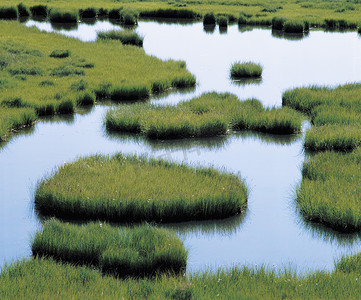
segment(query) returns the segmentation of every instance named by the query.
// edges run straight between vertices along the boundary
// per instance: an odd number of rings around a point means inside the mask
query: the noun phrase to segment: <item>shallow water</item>
[[[332,270],[334,260],[342,254],[359,251],[361,243],[359,235],[342,235],[318,226],[303,222],[294,203],[295,189],[301,178],[301,167],[305,156],[302,145],[304,135],[282,136],[244,132],[218,138],[164,142],[152,142],[139,137],[106,133],[103,123],[103,117],[109,107],[104,105],[95,107],[72,117],[43,119],[32,129],[15,136],[9,143],[0,145],[0,241],[0,263],[30,256],[31,237],[40,225],[33,209],[33,194],[38,180],[50,174],[61,162],[74,160],[78,157],[97,153],[110,154],[118,151],[148,155],[196,165],[212,166],[240,174],[250,188],[248,208],[245,214],[224,220],[165,225],[177,230],[184,240],[189,252],[188,272],[237,264],[257,265],[265,264],[271,267],[290,266],[301,273],[315,269]],[[188,99],[205,91],[228,91],[236,94],[241,98],[257,97],[267,106],[281,106],[281,95],[284,90],[295,86],[313,84],[340,84],[361,80],[361,42],[355,33],[329,33],[314,31],[302,39],[292,40],[276,37],[268,29],[255,29],[243,32],[236,26],[229,26],[227,34],[221,33],[217,29],[211,34],[204,32],[202,24],[174,25],[141,21],[136,30],[145,37],[144,48],[147,53],[165,59],[171,58],[186,60],[188,68],[198,79],[198,87],[190,92],[177,93],[151,100],[156,103],[175,103],[183,99]],[[235,85],[228,77],[230,65],[234,60],[251,60],[260,62],[265,67],[262,81],[258,84]],[[82,24],[78,27],[80,37],[91,37],[100,28],[106,30],[116,25],[104,22],[98,22],[93,26]],[[46,26],[52,30],[51,24],[29,21],[27,25]],[[70,35],[77,35],[71,31],[63,31]]]

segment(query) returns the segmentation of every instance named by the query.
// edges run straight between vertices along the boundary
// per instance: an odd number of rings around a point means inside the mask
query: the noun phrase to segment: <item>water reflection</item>
[[[309,36],[309,32],[299,33],[286,33],[281,30],[272,30],[272,36],[276,38],[285,39],[291,41],[298,41],[303,39]]]
[[[60,30],[70,31],[77,30],[78,28],[78,23],[59,23],[51,22],[52,29],[54,29],[56,31],[62,31]]]
[[[226,236],[231,237],[229,236],[235,235],[238,231],[242,230],[242,225],[247,216],[247,210],[241,214],[228,218],[220,220],[195,221],[189,222],[177,223],[173,223],[161,225],[160,227],[169,228],[177,232],[180,236],[184,238],[188,235],[199,236],[206,235],[210,237],[214,237],[215,235]]]
[[[208,34],[213,34],[215,30],[216,26],[215,24],[204,24],[203,27],[204,32]]]
[[[262,84],[262,78],[250,78],[236,79],[232,79],[231,77],[231,81],[233,85],[238,86],[254,85],[258,85]]]

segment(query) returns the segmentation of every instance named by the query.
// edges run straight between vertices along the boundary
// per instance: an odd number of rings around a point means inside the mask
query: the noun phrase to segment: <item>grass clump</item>
[[[361,229],[361,210],[360,206],[361,200],[361,153],[360,148],[350,154],[346,154],[328,151],[323,153],[318,154],[305,163],[302,170],[303,178],[301,185],[297,191],[297,203],[300,210],[305,219],[325,224],[337,230],[345,232],[357,231]]]
[[[17,6],[18,14],[20,18],[29,17],[30,15],[30,10],[25,4],[21,3],[20,2]]]
[[[282,17],[274,17],[272,20],[272,29],[275,30],[283,30],[285,22],[286,22],[286,19]]]
[[[102,40],[112,39],[113,40],[119,40],[122,44],[127,45],[132,45],[142,47],[144,38],[138,35],[137,33],[130,30],[111,30],[113,31],[102,32],[98,32],[97,37]]]
[[[78,94],[76,100],[77,105],[80,106],[93,105],[95,103],[96,97],[94,93],[87,92],[83,92],[85,93]]]
[[[39,18],[46,19],[48,15],[48,9],[46,5],[37,5],[30,7],[30,9],[32,17],[37,18]]]
[[[223,27],[223,28],[228,26],[228,18],[224,16],[219,16],[217,20],[217,22],[219,26],[219,27]]]
[[[197,137],[215,136],[225,134],[231,130],[251,130],[284,134],[299,132],[301,128],[301,122],[298,114],[289,109],[264,109],[261,103],[257,100],[249,100],[241,102],[236,96],[229,94],[206,93],[189,101],[179,103],[177,106],[155,106],[150,104],[128,105],[124,105],[107,113],[105,123],[108,130],[112,130],[124,132],[141,133],[152,139],[167,139]]]
[[[230,72],[232,78],[248,78],[261,77],[262,75],[262,66],[259,64],[251,62],[236,62],[232,64]]]
[[[65,218],[88,219],[98,219],[119,222],[138,222],[145,221],[168,222],[222,218],[239,213],[247,204],[247,189],[240,179],[236,176],[209,169],[202,168],[194,169],[186,166],[143,157],[129,156],[118,154],[112,157],[96,156],[80,159],[73,163],[62,165],[53,176],[40,182],[36,190],[35,203],[36,209],[44,215],[52,215]],[[168,185],[170,179],[172,183]]]
[[[91,7],[84,9],[80,9],[79,11],[79,15],[81,19],[93,19],[97,17],[97,9],[93,7]]]
[[[8,107],[0,106],[0,141],[4,141],[7,140],[12,130],[17,130],[23,127],[31,126],[37,118],[37,116],[34,109],[30,108],[18,108],[17,102],[22,101],[20,100],[16,101],[12,101],[13,105]]]
[[[216,23],[216,18],[213,12],[209,12],[211,13],[206,13],[203,18],[203,24],[206,25],[215,25]]]
[[[187,259],[187,252],[176,234],[168,230],[156,228],[149,225],[143,225],[131,227],[123,227],[119,228],[100,223],[89,223],[85,225],[73,225],[55,220],[48,220],[44,225],[42,229],[35,236],[32,246],[32,250],[33,256],[41,256],[50,257],[54,259],[79,265],[85,265],[94,266],[99,269],[104,273],[115,275],[117,277],[141,277],[158,274],[162,272],[177,273],[185,271]]]
[[[50,57],[57,58],[66,58],[70,56],[71,54],[70,50],[68,50],[56,49],[51,52]]]
[[[304,22],[295,20],[286,20],[284,24],[283,29],[285,33],[303,33],[305,30],[306,32],[305,24]]]
[[[78,13],[74,11],[53,10],[52,10],[50,12],[50,17],[49,15],[50,22],[57,23],[77,23],[78,21]]]
[[[8,20],[17,19],[18,17],[18,12],[17,7],[0,7],[0,19],[4,19]]]

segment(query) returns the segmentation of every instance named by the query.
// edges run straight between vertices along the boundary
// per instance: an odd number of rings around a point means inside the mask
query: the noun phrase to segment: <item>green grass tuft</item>
[[[216,18],[213,12],[209,12],[211,13],[206,13],[203,18],[203,24],[206,25],[215,25],[216,23]]]
[[[19,17],[29,17],[30,15],[30,10],[24,3],[20,3],[17,5],[18,13]]]
[[[142,47],[144,38],[138,35],[137,33],[130,30],[111,30],[113,31],[102,32],[98,32],[97,37],[101,40],[109,40],[107,39],[115,40],[119,40],[122,44],[127,45],[131,45],[138,46]]]
[[[228,18],[224,16],[220,16],[217,18],[217,22],[219,26],[220,27],[227,27],[228,25]]]
[[[262,65],[251,62],[236,62],[231,65],[230,73],[232,78],[248,78],[261,77],[262,75]]]
[[[11,7],[0,7],[0,19],[4,19],[8,20],[17,19],[18,17],[18,11],[17,7],[13,7],[15,6]]]
[[[51,10],[49,16],[50,22],[57,23],[77,23],[78,21],[78,13],[75,11],[71,11],[55,10]]]
[[[146,225],[116,228],[106,224],[98,223],[89,223],[85,225],[73,225],[53,220],[48,220],[44,225],[42,229],[35,236],[32,246],[32,252],[34,257],[41,256],[50,257],[54,259],[79,265],[85,265],[94,266],[99,269],[104,273],[112,274],[118,277],[140,277],[159,274],[160,272],[179,273],[185,271],[187,259],[187,252],[178,237],[172,232],[165,229],[161,229]]]
[[[205,168],[194,169],[186,166],[143,157],[127,156],[118,154],[112,157],[96,156],[80,159],[73,163],[62,165],[53,176],[40,182],[36,190],[35,203],[36,209],[43,215],[53,215],[58,217],[67,218],[105,220],[117,222],[139,222],[143,221],[172,222],[191,220],[197,220],[227,217],[238,213],[245,208],[247,201],[247,189],[240,179],[236,176]]]
[[[71,54],[70,50],[66,50],[56,49],[51,52],[50,57],[57,58],[66,58],[70,56]]]
[[[285,22],[286,22],[286,19],[282,17],[274,17],[272,20],[272,29],[275,30],[283,30]]]
[[[306,32],[305,24],[304,22],[295,20],[287,20],[284,24],[283,29],[285,33],[303,33],[305,30]]]

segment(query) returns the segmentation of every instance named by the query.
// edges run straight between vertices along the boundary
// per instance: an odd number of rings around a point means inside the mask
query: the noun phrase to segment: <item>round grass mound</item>
[[[231,78],[237,79],[238,78],[249,78],[260,77],[262,76],[262,72],[263,70],[261,65],[256,63],[250,62],[237,62],[232,64],[230,72],[231,76]]]
[[[54,175],[40,182],[36,190],[35,201],[35,207],[40,214],[47,216],[54,216],[66,219],[103,220],[128,223],[145,221],[166,222],[174,222],[228,217],[241,212],[247,205],[247,188],[238,176],[207,168],[193,168],[183,165],[179,165],[161,160],[149,159],[145,157],[127,156],[120,154],[111,157],[98,155],[80,159],[75,162],[62,165]]]

